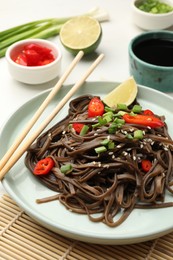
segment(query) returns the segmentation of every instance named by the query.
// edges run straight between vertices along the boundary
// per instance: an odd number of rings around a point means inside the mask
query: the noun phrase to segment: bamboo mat
[[[65,238],[48,230],[41,226],[33,220],[23,211],[22,211],[8,195],[4,195],[0,200],[0,260],[45,260],[53,260],[57,259],[64,260],[86,260],[84,259],[93,260],[131,260],[135,259],[144,260],[142,259],[151,260],[160,260],[164,259],[173,260],[173,232],[167,235],[157,239],[150,241],[137,244],[116,246],[118,245],[102,245],[90,244]]]

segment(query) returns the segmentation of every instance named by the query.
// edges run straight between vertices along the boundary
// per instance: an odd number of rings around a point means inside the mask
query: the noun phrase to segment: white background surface
[[[98,49],[98,53],[104,53],[105,57],[99,66],[95,71],[88,79],[88,81],[115,81],[119,82],[123,81],[129,77],[128,58],[128,45],[131,39],[138,34],[145,32],[133,24],[130,6],[132,1],[128,0],[48,0],[28,0],[30,1],[17,0],[13,1],[9,0],[0,0],[0,15],[1,19],[0,26],[0,31],[7,29],[13,26],[38,19],[54,17],[63,17],[82,14],[97,6],[105,9],[109,14],[110,19],[108,22],[102,23],[103,35],[101,43]],[[9,75],[5,58],[0,58],[0,127],[17,108],[43,90],[53,87],[57,80],[41,85],[28,85],[17,82]],[[90,59],[83,59],[73,72],[66,82],[66,84],[75,82],[79,77],[89,66],[93,61]],[[64,49],[59,41],[59,36],[49,39],[58,44],[63,52],[62,67],[62,72],[65,70],[74,57]],[[5,192],[1,184],[0,185],[0,196]]]

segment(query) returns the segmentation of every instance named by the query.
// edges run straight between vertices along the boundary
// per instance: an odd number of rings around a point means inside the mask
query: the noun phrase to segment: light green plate
[[[57,201],[47,203],[38,205],[35,201],[36,199],[48,196],[55,193],[42,185],[26,168],[24,162],[23,156],[8,173],[3,180],[3,186],[7,192],[26,213],[42,225],[55,232],[67,237],[87,242],[102,244],[126,244],[140,242],[156,238],[165,234],[173,230],[173,208],[169,208],[148,210],[143,210],[135,209],[129,217],[123,224],[116,228],[111,228],[102,223],[94,223],[88,220],[88,216],[72,213],[67,210]],[[48,90],[35,97],[21,107],[13,114],[2,128],[0,135],[0,156],[1,158],[19,134],[24,126],[33,115],[47,95],[50,90]],[[162,93],[152,89],[141,86],[139,86],[138,100],[145,109],[150,109],[161,115],[165,115],[171,136],[173,136],[173,130],[172,109],[173,99]],[[89,82],[84,84],[74,97],[85,94],[89,94],[98,95],[102,97],[120,83],[112,82]],[[71,86],[64,86],[37,123],[34,129],[38,127],[41,121],[47,116],[66,93]],[[51,123],[51,125],[63,118],[67,113],[68,103]],[[166,198],[173,201],[173,197],[168,194]]]

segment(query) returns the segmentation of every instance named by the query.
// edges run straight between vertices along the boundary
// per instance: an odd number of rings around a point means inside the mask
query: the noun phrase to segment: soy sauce
[[[165,66],[172,67],[173,65],[173,40],[167,39],[150,39],[141,42],[137,44],[133,47],[134,54],[141,60],[154,65]]]

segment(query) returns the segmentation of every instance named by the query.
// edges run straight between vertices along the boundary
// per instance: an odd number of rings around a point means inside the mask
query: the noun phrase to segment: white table
[[[105,54],[105,58],[93,74],[89,77],[88,81],[116,81],[121,82],[129,77],[128,58],[128,45],[130,40],[135,36],[143,32],[143,31],[134,25],[131,18],[131,12],[130,7],[131,1],[127,0],[63,0],[31,0],[27,1],[19,0],[14,1],[8,0],[0,0],[0,12],[1,16],[0,31],[11,27],[20,24],[30,21],[44,18],[55,17],[61,17],[82,14],[97,6],[106,9],[109,14],[110,18],[109,22],[102,23],[103,35],[101,43],[97,51]],[[30,99],[38,93],[55,85],[55,81],[40,85],[28,85],[17,82],[9,75],[5,58],[0,58],[0,87],[1,91],[0,98],[0,127],[17,108]],[[82,60],[79,65],[66,82],[67,83],[73,83],[77,80],[79,75],[87,69],[91,61]],[[73,59],[73,56],[63,48],[57,36],[50,40],[58,44],[63,52],[62,71],[64,71]],[[4,194],[4,189],[0,183],[0,195]]]

